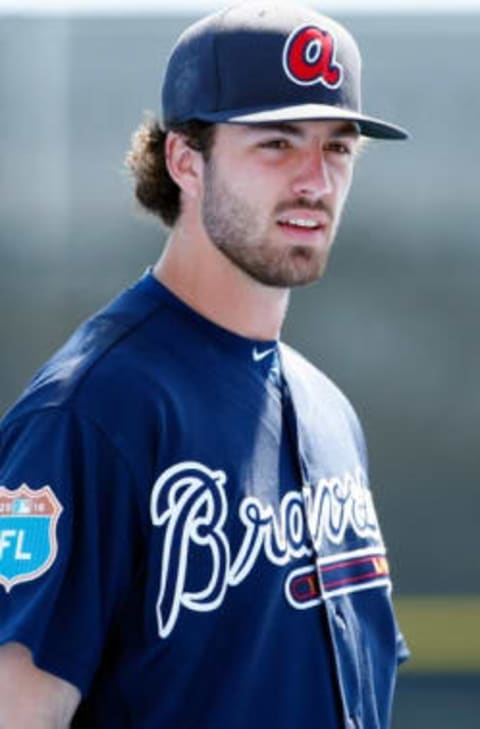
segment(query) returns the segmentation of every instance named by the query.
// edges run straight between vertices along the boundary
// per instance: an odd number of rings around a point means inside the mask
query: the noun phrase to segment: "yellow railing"
[[[401,629],[410,647],[412,658],[402,667],[402,671],[430,673],[480,673],[480,596],[396,596],[395,601],[396,610]]]

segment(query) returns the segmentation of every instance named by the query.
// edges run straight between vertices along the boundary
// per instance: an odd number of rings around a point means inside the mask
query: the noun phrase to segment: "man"
[[[326,729],[386,729],[389,725],[396,666],[407,654],[393,615],[388,564],[367,481],[366,451],[360,426],[348,401],[325,376],[279,340],[291,287],[315,281],[323,274],[348,192],[361,136],[402,139],[403,130],[360,113],[360,58],[354,41],[345,29],[328,18],[298,6],[267,2],[244,4],[200,21],[181,36],[170,58],[163,88],[163,129],[155,120],[139,128],[127,159],[136,179],[138,200],[173,228],[164,253],[152,270],[78,330],[42,370],[3,422],[0,484],[0,727],[38,729],[64,727],[159,729],[295,728],[306,725]]]

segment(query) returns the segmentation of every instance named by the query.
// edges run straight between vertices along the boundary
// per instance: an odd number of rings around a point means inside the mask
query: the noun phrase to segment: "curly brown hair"
[[[163,129],[158,119],[148,114],[145,120],[132,135],[131,145],[124,162],[132,174],[135,182],[135,196],[144,209],[160,217],[168,227],[174,225],[181,211],[180,190],[168,172],[164,152],[167,133],[173,131],[183,135],[191,148],[201,152],[206,162],[209,160],[214,141],[215,124],[195,120]]]

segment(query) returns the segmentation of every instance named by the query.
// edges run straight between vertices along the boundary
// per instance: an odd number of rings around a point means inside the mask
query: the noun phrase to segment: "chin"
[[[307,269],[301,266],[291,267],[287,270],[266,273],[257,271],[254,273],[250,272],[253,278],[259,282],[270,287],[287,289],[305,286],[317,282],[324,274],[326,267],[326,261],[314,267],[311,266]]]
[[[292,263],[290,273],[291,282],[289,286],[299,286],[313,283],[322,277],[326,269],[328,261],[328,252],[302,247],[297,247],[292,254]]]

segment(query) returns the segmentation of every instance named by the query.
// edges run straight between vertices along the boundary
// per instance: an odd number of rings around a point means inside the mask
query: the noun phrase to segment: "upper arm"
[[[88,695],[101,663],[108,659],[111,632],[127,599],[139,560],[140,537],[132,475],[117,451],[97,427],[69,409],[48,408],[11,421],[5,428],[0,454],[0,541],[0,644],[20,643],[28,647],[38,667],[76,687],[84,697]],[[15,691],[24,693],[21,681]]]
[[[33,663],[30,651],[19,643],[8,643],[0,647],[0,729],[67,729],[80,700],[80,692],[76,687],[64,680],[37,668]]]

